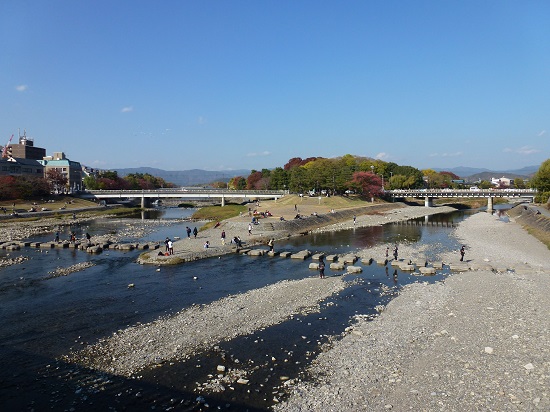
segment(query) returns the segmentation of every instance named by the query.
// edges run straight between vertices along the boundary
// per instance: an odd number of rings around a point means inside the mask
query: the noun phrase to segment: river
[[[288,279],[300,279],[317,274],[308,268],[309,262],[289,259],[230,255],[160,269],[135,263],[139,252],[106,251],[96,256],[78,250],[25,248],[16,252],[0,251],[0,256],[28,256],[28,260],[20,264],[0,269],[0,360],[4,366],[0,374],[0,399],[7,410],[105,410],[109,408],[137,410],[201,410],[205,409],[264,410],[285,395],[280,381],[273,377],[305,378],[305,369],[322,347],[344,332],[355,315],[374,315],[376,305],[387,303],[403,284],[419,281],[440,282],[448,274],[445,270],[432,277],[419,277],[387,267],[358,263],[363,269],[343,292],[322,303],[322,312],[290,319],[286,322],[228,342],[222,342],[211,350],[185,362],[164,365],[144,372],[139,379],[125,379],[85,370],[57,361],[59,357],[131,325],[149,322],[196,304],[207,304],[226,296],[244,292]],[[277,248],[292,251],[304,250],[340,254],[380,244],[400,242],[437,244],[441,251],[456,250],[458,245],[449,235],[451,226],[409,225],[387,225],[291,238],[286,243],[278,242]],[[156,219],[165,223],[138,239],[129,236],[127,240],[161,241],[166,237],[184,237],[188,221],[182,220],[193,212],[167,207],[140,219],[108,221],[100,220],[84,226],[75,226],[61,233],[62,240],[73,229],[80,237],[85,233],[102,234],[120,230],[130,221],[135,224]],[[218,392],[207,389],[211,371],[227,356],[239,360],[243,367],[254,370],[257,384],[252,390],[239,387]],[[93,266],[66,276],[52,277],[48,273],[59,267],[67,267],[89,261]],[[430,221],[456,223],[463,219],[463,211],[450,214],[431,216]],[[38,237],[34,241],[52,240],[49,235]],[[268,359],[285,359],[275,365]]]

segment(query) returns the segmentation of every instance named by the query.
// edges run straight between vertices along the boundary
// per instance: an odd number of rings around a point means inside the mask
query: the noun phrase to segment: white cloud
[[[524,146],[516,149],[509,148],[505,148],[504,147],[503,152],[508,153],[515,153],[521,155],[529,155],[534,154],[540,152],[540,150],[532,148],[533,147],[528,146]]]
[[[537,135],[538,137],[542,137],[546,132],[546,130],[544,130],[540,131]]]
[[[389,155],[388,154],[384,152],[382,152],[378,153],[375,157],[376,159],[383,160],[389,158]]]
[[[14,88],[19,92],[24,92],[28,89],[28,85],[23,84],[22,85],[18,85]]]
[[[433,153],[429,154],[429,157],[455,157],[462,156],[463,154],[463,152],[457,152],[449,153],[446,152],[442,153]]]
[[[271,153],[268,151],[264,151],[262,152],[257,152],[249,153],[245,156],[250,157],[256,157],[269,156]]]
[[[524,146],[520,148],[517,151],[518,154],[526,155],[530,155],[539,152],[540,151],[529,146]]]
[[[132,112],[133,110],[133,106],[126,106],[128,107],[124,107],[121,109],[121,113],[125,113]]]
[[[200,125],[202,125],[206,123],[206,119],[202,116],[199,116],[197,119],[197,123]]]

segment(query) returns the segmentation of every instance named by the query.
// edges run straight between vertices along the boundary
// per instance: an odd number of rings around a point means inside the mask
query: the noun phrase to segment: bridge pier
[[[488,198],[487,209],[487,211],[488,213],[492,213],[493,209],[493,199],[490,195]]]
[[[425,207],[431,207],[435,206],[433,204],[433,198],[426,196],[425,199]]]
[[[222,195],[221,200],[221,207],[224,207],[225,205],[225,197],[226,196]]]

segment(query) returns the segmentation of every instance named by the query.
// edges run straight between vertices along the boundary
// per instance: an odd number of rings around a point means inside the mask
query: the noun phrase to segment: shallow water
[[[417,281],[437,281],[444,278],[445,272],[433,277],[420,277],[372,264],[356,263],[364,268],[362,274],[345,276],[353,285],[323,303],[321,313],[296,318],[256,333],[226,342],[185,362],[160,367],[144,372],[142,380],[128,380],[116,377],[107,377],[56,362],[57,357],[133,324],[148,322],[167,314],[172,314],[193,304],[206,304],[231,294],[241,293],[287,279],[300,279],[318,274],[308,268],[309,262],[290,259],[229,255],[161,269],[134,263],[140,251],[122,252],[109,250],[97,256],[69,249],[39,250],[29,248],[9,254],[30,256],[29,261],[0,270],[0,361],[7,365],[0,374],[1,383],[0,396],[13,408],[29,407],[63,409],[75,406],[80,410],[121,406],[150,410],[152,405],[170,407],[176,398],[180,408],[185,401],[193,403],[197,396],[195,382],[207,382],[221,359],[240,359],[239,367],[251,370],[251,384],[204,396],[210,407],[230,405],[261,411],[273,402],[273,392],[281,383],[280,376],[298,377],[329,337],[341,334],[350,323],[350,317],[356,314],[373,314],[375,306],[390,299],[402,285]],[[450,227],[410,225],[388,225],[292,238],[276,244],[277,250],[343,253],[385,243],[432,243],[448,250],[457,248],[456,242],[449,238]],[[173,225],[165,226],[146,236],[147,240],[161,240],[165,237],[185,236],[184,229],[190,223],[182,221]],[[93,262],[96,266],[65,276],[47,279],[48,271],[86,261]],[[112,222],[98,222],[69,230],[99,234],[115,230]],[[464,214],[459,212],[445,216],[429,217],[430,221],[458,222]],[[101,391],[81,390],[95,379],[103,386]],[[183,217],[181,210],[168,210],[169,217],[178,219]],[[22,399],[18,388],[25,388],[27,396]],[[327,276],[333,275],[327,266]]]

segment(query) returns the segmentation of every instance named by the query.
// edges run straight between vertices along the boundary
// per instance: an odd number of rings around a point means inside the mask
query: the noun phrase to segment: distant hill
[[[248,177],[250,170],[214,171],[209,171],[198,169],[179,171],[168,171],[160,169],[148,167],[141,167],[137,168],[133,168],[115,169],[120,177],[135,173],[149,174],[153,176],[162,178],[167,182],[172,183],[178,186],[184,186],[205,185],[217,181],[228,181],[232,178],[238,176]]]
[[[497,178],[505,176],[505,177],[515,179],[519,178],[526,179],[531,177],[539,168],[538,164],[537,166],[528,166],[521,169],[496,171],[482,168],[460,167],[447,169],[437,168],[432,169],[438,172],[445,171],[451,172],[468,181],[489,180],[493,177]]]

